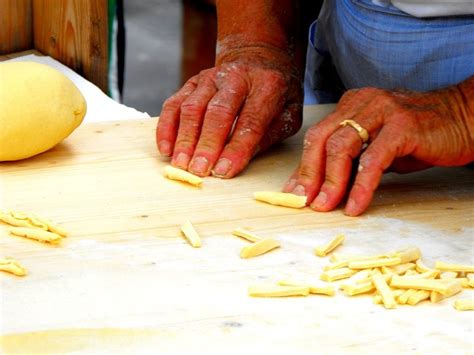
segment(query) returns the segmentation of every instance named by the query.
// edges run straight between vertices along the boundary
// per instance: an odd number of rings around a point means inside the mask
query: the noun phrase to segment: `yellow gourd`
[[[49,150],[67,137],[81,124],[86,112],[86,103],[81,93],[70,79],[55,69],[45,65],[33,62],[8,62],[0,64],[0,161],[11,161],[27,158]]]

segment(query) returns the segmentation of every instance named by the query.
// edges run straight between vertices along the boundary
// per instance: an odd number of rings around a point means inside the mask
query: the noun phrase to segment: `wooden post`
[[[58,60],[101,88],[104,92],[108,90],[108,0],[33,0],[34,47],[41,52]]]
[[[31,49],[33,44],[32,21],[32,0],[1,0],[0,7],[0,54],[9,54],[15,52]]]

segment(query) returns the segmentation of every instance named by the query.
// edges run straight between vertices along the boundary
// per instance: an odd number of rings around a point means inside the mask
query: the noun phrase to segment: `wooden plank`
[[[299,210],[261,204],[253,200],[252,191],[279,189],[299,161],[304,130],[280,146],[254,160],[247,170],[237,178],[229,180],[206,178],[200,190],[162,177],[162,168],[170,162],[158,156],[154,140],[155,118],[146,120],[85,124],[58,147],[32,159],[0,165],[0,207],[36,212],[63,224],[72,234],[58,247],[43,245],[8,235],[6,226],[0,224],[0,249],[4,255],[16,258],[29,270],[28,276],[20,278],[0,273],[2,320],[1,334],[15,334],[3,342],[16,352],[34,352],[33,347],[52,353],[82,352],[87,353],[142,353],[163,352],[192,353],[196,348],[206,352],[245,351],[249,346],[263,353],[336,353],[340,351],[358,353],[404,353],[416,348],[420,353],[468,353],[472,346],[473,332],[472,313],[455,311],[449,303],[397,309],[394,313],[372,304],[371,297],[309,297],[272,300],[247,297],[247,287],[252,284],[276,281],[284,276],[299,279],[317,277],[329,260],[313,256],[313,248],[328,241],[341,231],[347,236],[340,252],[367,255],[378,254],[412,245],[419,246],[428,265],[436,259],[464,263],[472,263],[472,227],[474,211],[474,172],[469,168],[434,169],[412,174],[386,175],[368,212],[359,218],[346,217],[340,209],[327,213],[317,213],[307,208]],[[249,243],[230,234],[237,227],[246,227],[263,237],[271,237],[281,241],[281,248],[263,256],[246,260],[239,258],[240,249]],[[189,219],[203,237],[201,249],[191,248],[179,232],[180,223]],[[307,109],[305,127],[321,118],[334,107],[330,105]]]
[[[34,47],[41,52],[54,58],[71,68],[79,74],[98,86],[106,93],[108,86],[107,80],[108,76],[108,25],[107,4],[106,0],[95,1],[91,0],[34,0],[33,5],[34,35]]]
[[[24,51],[11,53],[2,55],[0,55],[0,62],[19,57],[33,54],[38,56],[42,56],[43,54],[38,51],[33,49],[29,49]]]
[[[31,0],[2,0],[0,6],[0,54],[8,54],[14,52],[26,50],[32,48],[33,43],[32,22],[32,5]]]

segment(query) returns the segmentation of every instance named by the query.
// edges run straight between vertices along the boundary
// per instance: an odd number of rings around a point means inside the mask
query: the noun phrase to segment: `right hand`
[[[279,49],[253,47],[250,49],[240,48],[218,62],[215,67],[204,71],[188,80],[182,88],[164,103],[158,124],[156,134],[158,149],[162,155],[172,156],[172,165],[201,176],[212,175],[223,178],[231,178],[243,170],[255,154],[296,133],[302,125],[302,103],[303,97],[302,84],[289,54]]]

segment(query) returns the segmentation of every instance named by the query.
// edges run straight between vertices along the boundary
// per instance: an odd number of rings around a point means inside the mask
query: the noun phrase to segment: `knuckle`
[[[247,113],[245,120],[242,124],[241,131],[245,131],[254,136],[256,136],[260,137],[264,135],[265,131],[265,129],[261,123],[260,120],[255,114],[251,113]]]
[[[317,141],[322,136],[322,132],[323,133],[321,128],[320,125],[314,125],[308,129],[305,135],[305,141],[312,142]]]
[[[361,155],[359,162],[359,165],[363,167],[361,172],[367,172],[367,170],[371,171],[378,170],[382,171],[385,169],[382,163],[378,158],[379,154],[376,153],[378,152],[371,151],[367,151]]]
[[[186,132],[181,132],[178,136],[176,140],[176,151],[180,150],[183,151],[188,151],[188,149],[194,147],[197,139],[197,134],[193,131],[184,131]]]
[[[286,85],[286,81],[284,75],[280,72],[276,70],[270,70],[265,72],[265,79],[268,80],[269,83],[275,85]]]
[[[163,110],[174,110],[179,108],[181,103],[181,98],[176,94],[173,95],[165,100],[163,104]]]
[[[398,102],[396,98],[389,92],[385,90],[379,89],[375,89],[378,90],[374,93],[374,97],[375,103],[386,109],[389,107],[398,106]]]
[[[343,139],[339,138],[337,135],[333,135],[327,140],[326,145],[326,152],[329,157],[331,157],[343,155],[348,151],[348,146],[347,142]]]
[[[209,103],[207,107],[207,112],[213,114],[219,115],[223,116],[227,118],[231,117],[234,113],[232,108],[229,102],[224,102],[218,99],[214,99],[209,102]]]
[[[183,119],[190,120],[199,120],[201,115],[202,115],[204,109],[202,103],[201,103],[197,100],[191,99],[193,100],[187,100],[181,104],[181,115]]]
[[[227,128],[230,127],[231,123],[234,120],[231,120],[225,117],[218,115],[206,115],[204,123],[206,133],[208,132],[212,134],[215,134],[219,132],[223,131],[227,132]],[[204,135],[204,130],[203,133]]]
[[[358,181],[356,180],[353,185],[352,189],[357,191],[362,194],[367,194],[373,192],[377,186],[373,187],[369,184],[369,186],[366,182]]]
[[[199,154],[200,152],[204,152],[217,154],[223,147],[218,144],[216,140],[212,139],[205,139],[201,138],[198,143],[197,147],[196,148],[196,153]]]

